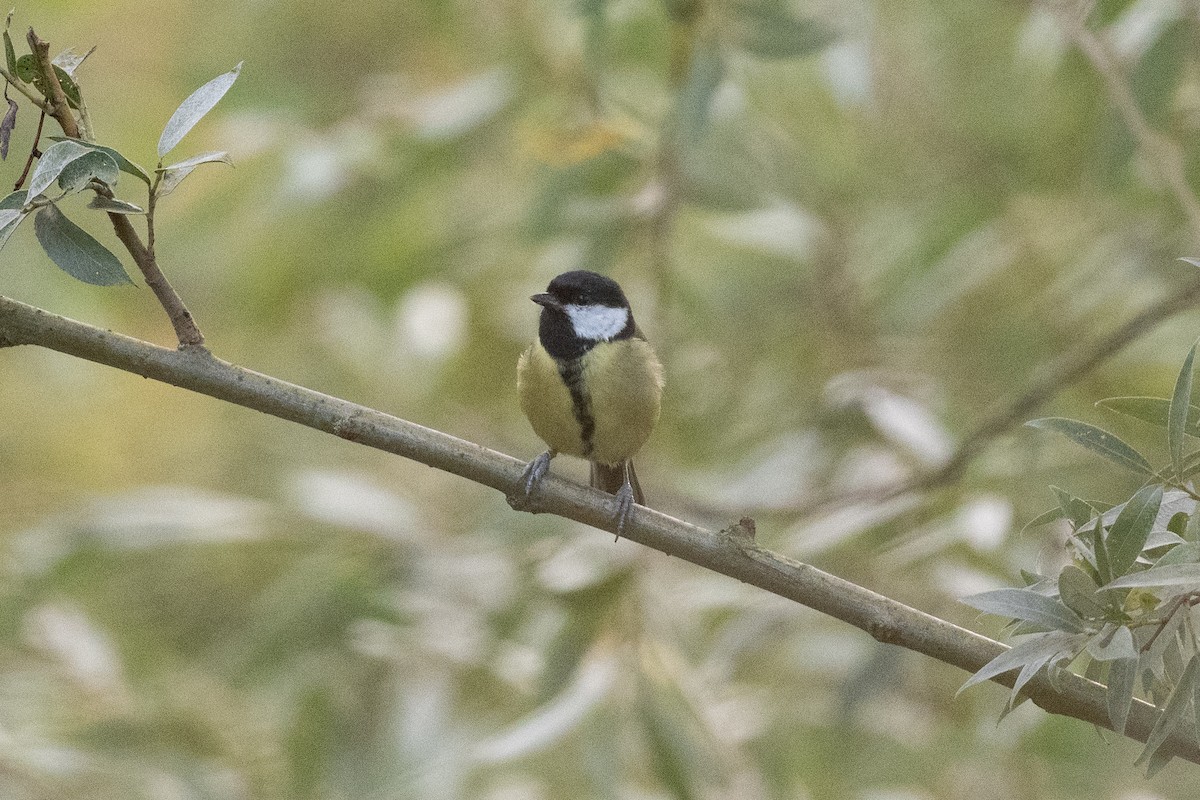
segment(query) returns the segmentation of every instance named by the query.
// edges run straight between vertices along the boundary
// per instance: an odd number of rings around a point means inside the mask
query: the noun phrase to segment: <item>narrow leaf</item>
[[[1076,647],[1080,645],[1083,637],[1077,634],[1068,634],[1058,630],[1046,633],[1033,635],[1009,649],[1002,652],[969,678],[958,690],[957,695],[972,686],[1016,669],[1024,669],[1027,665],[1036,664],[1040,667],[1062,659],[1067,659],[1073,656]]]
[[[1096,402],[1097,406],[1125,415],[1164,429],[1168,427],[1171,401],[1165,398],[1131,396],[1109,398]],[[1200,437],[1200,406],[1189,404],[1185,428],[1185,432],[1191,437]]]
[[[59,136],[49,137],[58,142],[74,142],[90,149],[105,153],[112,157],[122,171],[137,177],[149,186],[152,182],[150,175],[146,170],[128,159],[116,150],[112,148],[87,142],[77,139]]]
[[[1063,511],[1059,508],[1052,508],[1038,515],[1024,525],[1021,532],[1031,530],[1064,518]]]
[[[95,179],[111,186],[116,184],[119,174],[119,168],[115,160],[106,153],[96,150],[92,150],[69,163],[58,176],[59,188],[68,193],[77,192],[87,188],[89,183]]]
[[[203,85],[182,102],[167,123],[160,138],[157,149],[159,157],[163,157],[177,145],[182,139],[215,105],[229,90],[239,75],[242,64],[240,63],[231,71],[220,75]]]
[[[158,170],[163,176],[158,186],[157,197],[164,197],[174,191],[183,180],[199,166],[206,163],[220,163],[231,164],[226,151],[206,153]]]
[[[1110,664],[1108,678],[1106,700],[1109,716],[1115,732],[1123,735],[1133,697],[1136,681],[1139,672],[1138,657],[1115,660]]]
[[[35,234],[40,244],[54,263],[70,275],[86,283],[105,286],[132,282],[117,258],[96,240],[64,216],[55,205],[51,204],[40,209],[35,216]]]
[[[1086,629],[1083,622],[1077,615],[1058,600],[1026,589],[1004,588],[962,598],[961,602],[986,613],[1027,621],[1044,628],[1078,633]]]
[[[56,143],[45,150],[39,160],[28,185],[29,196],[34,197],[45,192],[57,179],[59,175],[67,165],[89,153],[91,149],[74,142],[66,141]]]
[[[1193,344],[1186,357],[1176,382],[1169,407],[1167,436],[1169,449],[1176,476],[1181,476],[1183,469],[1183,454],[1185,427],[1189,414],[1193,383],[1193,366],[1197,345]]]
[[[1194,694],[1198,665],[1200,665],[1200,656],[1193,656],[1188,662],[1180,678],[1169,695],[1141,754],[1135,763],[1143,763],[1153,756],[1170,735],[1180,724]]]
[[[200,154],[184,160],[158,169],[157,171],[166,172],[184,169],[191,169],[205,163],[222,163],[232,165],[232,162],[226,151],[214,151]]]
[[[1200,543],[1192,542],[1186,542],[1171,549],[1155,562],[1154,569],[1158,569],[1175,564],[1200,563]]]
[[[1109,589],[1130,588],[1147,588],[1177,586],[1194,586],[1200,591],[1200,563],[1184,563],[1152,568],[1117,578],[1103,588]]]
[[[1158,514],[1163,498],[1162,486],[1153,485],[1141,488],[1124,506],[1109,530],[1106,542],[1110,569],[1113,576],[1124,576],[1131,569],[1144,548]]]
[[[5,50],[6,65],[9,73],[15,76],[17,73],[17,66],[15,52],[11,37],[7,29],[3,33],[3,38]]]
[[[135,204],[124,201],[114,198],[109,198],[99,195],[95,195],[88,203],[88,208],[103,211],[109,213],[114,213],[130,215],[137,215],[144,214],[145,210]]]
[[[1031,427],[1054,431],[1126,468],[1144,475],[1152,475],[1154,471],[1149,462],[1139,453],[1115,435],[1087,423],[1069,419],[1052,417],[1032,420],[1025,424]]]

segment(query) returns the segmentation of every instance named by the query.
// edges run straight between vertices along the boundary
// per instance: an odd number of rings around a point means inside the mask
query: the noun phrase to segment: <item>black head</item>
[[[539,328],[539,339],[548,352],[557,359],[573,359],[581,356],[598,343],[632,337],[636,332],[636,326],[626,298],[618,283],[607,277],[594,272],[579,270],[561,273],[551,281],[545,293],[535,295],[530,299],[542,306]]]

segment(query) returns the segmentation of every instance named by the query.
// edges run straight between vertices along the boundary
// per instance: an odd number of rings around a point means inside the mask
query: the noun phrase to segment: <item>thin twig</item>
[[[46,117],[46,113],[43,109],[39,114],[39,118],[34,141],[22,172],[14,185],[14,191],[19,191],[30,171],[33,161],[35,157],[40,157],[39,145]]]
[[[1038,407],[1171,317],[1200,305],[1200,279],[1181,290],[1172,293],[1145,309],[1122,326],[1099,340],[1060,357],[1038,372],[1022,394],[996,411],[964,438],[947,461],[933,469],[887,487],[866,491],[858,491],[823,497],[797,511],[803,516],[813,515],[831,508],[864,502],[882,503],[909,492],[930,490],[947,485],[958,479],[967,466],[995,440],[1026,419]]]
[[[124,245],[167,314],[174,329],[181,348],[202,347],[205,340],[191,314],[158,265],[153,253],[142,242],[127,215],[109,212],[109,218],[117,237]],[[27,38],[49,90],[51,112],[67,137],[80,138],[81,132],[52,66],[49,54],[49,43],[41,40],[30,27]],[[98,191],[101,195],[111,199],[112,191]]]
[[[170,350],[65,318],[0,296],[0,344],[39,346],[164,382],[332,434],[344,439],[406,457],[511,495],[523,494],[522,461],[453,436],[222,361],[203,349]],[[1007,649],[1004,645],[805,564],[760,547],[748,536],[716,533],[637,505],[624,531],[624,537],[800,603],[862,629],[881,642],[898,645],[973,673]],[[1111,729],[1105,687],[1075,674],[1057,674],[1053,684],[1043,671],[1023,691],[1041,708]],[[612,496],[550,474],[533,496],[536,511],[556,514],[613,533],[615,528]],[[1134,700],[1124,735],[1145,742],[1153,730],[1159,712],[1146,702]],[[1200,764],[1200,746],[1177,732],[1162,751]],[[1012,671],[994,680],[1010,687],[1015,676]]]

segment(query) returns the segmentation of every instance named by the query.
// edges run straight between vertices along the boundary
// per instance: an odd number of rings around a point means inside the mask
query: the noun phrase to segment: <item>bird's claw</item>
[[[536,457],[527,464],[522,474],[521,479],[524,489],[525,495],[529,496],[548,472],[551,460],[555,455],[554,451],[547,451]]]
[[[616,519],[617,523],[616,536],[618,540],[622,537],[625,527],[634,505],[634,493],[631,485],[627,480],[618,491],[615,496],[616,500]]]

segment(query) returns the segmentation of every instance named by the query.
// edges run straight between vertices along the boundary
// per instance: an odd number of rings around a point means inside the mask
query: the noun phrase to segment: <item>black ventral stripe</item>
[[[569,361],[558,361],[559,373],[571,396],[574,416],[579,426],[584,458],[589,456],[594,448],[593,439],[595,427],[595,420],[592,413],[590,398],[583,385],[582,372],[582,362],[578,359],[573,359]]]

